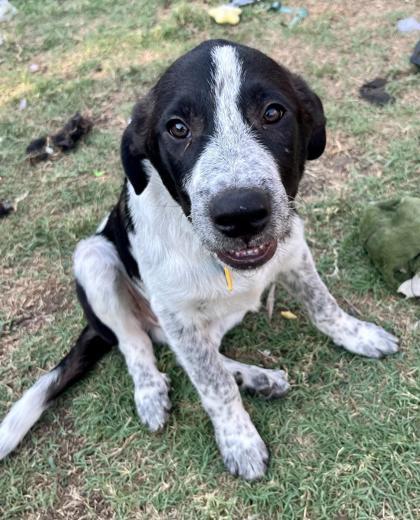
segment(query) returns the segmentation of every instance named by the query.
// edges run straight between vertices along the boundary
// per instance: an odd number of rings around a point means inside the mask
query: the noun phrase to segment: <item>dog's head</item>
[[[178,202],[205,246],[227,264],[237,269],[254,268],[266,263],[274,254],[278,244],[289,232],[292,202],[296,195],[306,159],[317,159],[323,152],[326,142],[324,114],[320,100],[304,81],[257,50],[223,40],[212,40],[203,43],[179,59],[166,71],[153,89],[135,108],[132,120],[124,134],[122,142],[122,162],[127,176],[137,194],[141,194],[148,182],[148,167],[151,163],[174,200]]]

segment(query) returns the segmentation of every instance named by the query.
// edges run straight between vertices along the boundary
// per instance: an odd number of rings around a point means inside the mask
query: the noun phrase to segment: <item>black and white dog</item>
[[[241,402],[239,387],[267,397],[279,397],[289,389],[284,371],[245,365],[218,353],[223,335],[242,320],[247,311],[257,311],[263,291],[276,279],[301,302],[316,327],[350,352],[376,358],[398,351],[398,339],[375,325],[353,318],[340,308],[319,277],[304,237],[303,225],[293,205],[306,160],[316,159],[323,153],[326,143],[325,120],[321,101],[303,80],[255,49],[217,39],[203,43],[176,61],[163,75],[147,96],[136,105],[131,122],[123,134],[121,152],[126,178],[119,201],[93,236],[79,242],[74,255],[74,269],[78,292],[88,323],[70,353],[51,371],[39,379],[12,408],[0,426],[0,459],[12,451],[55,398],[94,365],[112,346],[118,344],[133,379],[135,402],[140,419],[152,432],[164,426],[170,407],[168,378],[157,369],[152,341],[168,343],[193,383],[212,422],[220,452],[229,471],[249,480],[263,476],[266,470],[268,451]]]

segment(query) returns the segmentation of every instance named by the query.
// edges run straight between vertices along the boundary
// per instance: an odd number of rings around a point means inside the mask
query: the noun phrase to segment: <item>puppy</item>
[[[119,346],[133,380],[135,403],[141,422],[154,432],[164,426],[170,407],[168,377],[157,369],[152,341],[167,343],[192,381],[213,424],[217,443],[229,472],[251,480],[264,476],[267,467],[268,451],[242,404],[239,388],[267,397],[280,397],[289,389],[284,371],[240,364],[218,352],[224,334],[243,319],[246,312],[258,310],[262,293],[274,280],[282,284],[304,307],[312,323],[337,345],[359,355],[376,358],[398,351],[398,339],[373,324],[361,321],[341,310],[318,275],[304,236],[303,226],[293,204],[306,160],[318,159],[326,146],[325,119],[321,101],[303,80],[255,49],[219,39],[205,42],[180,58],[167,70],[147,96],[138,103],[122,139],[121,154],[126,177],[120,199],[93,236],[79,242],[74,255],[74,269],[78,295],[88,323],[70,353],[51,371],[39,379],[15,404],[0,426],[0,459],[10,453],[53,400],[95,364],[114,344]]]

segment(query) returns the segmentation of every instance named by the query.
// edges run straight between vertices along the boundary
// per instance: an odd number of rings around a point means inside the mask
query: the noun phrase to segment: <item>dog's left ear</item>
[[[141,194],[148,184],[148,176],[143,165],[142,161],[148,158],[147,147],[147,142],[152,101],[150,95],[137,103],[132,114],[132,120],[124,131],[121,143],[121,158],[125,174],[132,185],[137,195]]]
[[[306,144],[306,160],[312,160],[319,158],[324,151],[326,144],[326,120],[321,100],[309,87],[303,79],[293,74],[293,84],[298,97],[302,104],[304,117],[304,124],[306,128],[307,141]]]

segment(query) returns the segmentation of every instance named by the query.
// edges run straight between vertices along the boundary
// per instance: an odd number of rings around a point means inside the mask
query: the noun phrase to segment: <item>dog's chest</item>
[[[267,271],[256,273],[241,273],[237,271],[231,271],[232,289],[228,284],[223,266],[205,251],[197,251],[192,248],[188,250],[176,250],[167,248],[161,244],[159,248],[159,254],[149,248],[145,250],[140,241],[138,236],[133,249],[133,253],[139,265],[146,294],[153,307],[157,304],[183,313],[192,317],[206,321],[220,318],[235,313],[258,309],[262,293],[272,278]]]

